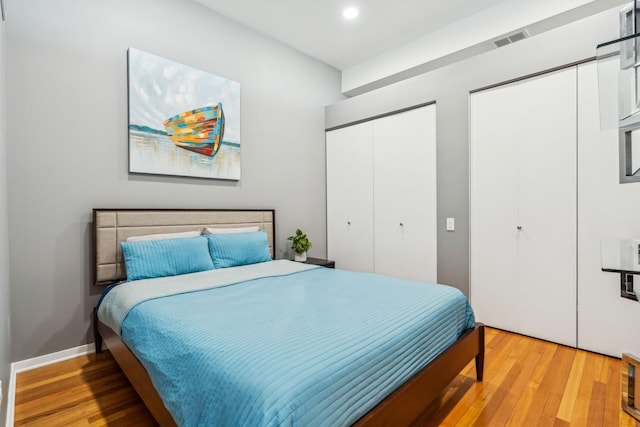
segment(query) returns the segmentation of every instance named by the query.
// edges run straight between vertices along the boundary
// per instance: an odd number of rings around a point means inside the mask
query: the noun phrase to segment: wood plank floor
[[[620,410],[620,360],[489,328],[486,332],[486,360],[484,381],[479,383],[474,380],[475,370],[473,363],[467,366],[422,416],[416,425],[427,426],[606,426],[640,427],[632,418]],[[90,355],[18,374],[16,388],[15,426],[154,426],[153,419],[109,353]]]

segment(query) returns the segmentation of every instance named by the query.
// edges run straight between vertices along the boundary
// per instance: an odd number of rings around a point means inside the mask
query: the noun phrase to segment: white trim
[[[88,354],[95,353],[95,343],[88,344],[33,358],[11,363],[7,402],[6,427],[13,427],[14,423],[15,409],[16,377],[17,373],[23,372],[60,362]]]
[[[14,427],[15,403],[16,381],[16,373],[15,368],[13,362],[10,367],[10,374],[7,394],[7,398],[6,427]]]
[[[95,352],[95,344],[93,343],[88,344],[64,350],[57,352],[36,357],[12,363],[12,368],[15,367],[15,372],[18,373],[53,364]]]

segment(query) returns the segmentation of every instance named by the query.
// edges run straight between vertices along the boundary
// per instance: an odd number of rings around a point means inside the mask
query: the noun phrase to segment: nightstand
[[[303,263],[309,264],[322,266],[328,268],[335,268],[335,262],[336,261],[323,259],[315,258],[308,257],[306,261]]]

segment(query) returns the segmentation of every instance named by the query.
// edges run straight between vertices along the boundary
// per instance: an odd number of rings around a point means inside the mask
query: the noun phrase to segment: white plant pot
[[[306,251],[300,254],[296,252],[294,256],[294,260],[298,262],[305,262],[307,259],[307,253]]]

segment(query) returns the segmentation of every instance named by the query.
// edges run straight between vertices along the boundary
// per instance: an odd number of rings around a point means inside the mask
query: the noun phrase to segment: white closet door
[[[478,320],[490,325],[573,346],[576,341],[576,67],[473,94],[471,100],[471,299]]]
[[[470,298],[476,319],[489,325],[514,332],[518,331],[518,312],[516,302],[518,298],[517,269],[517,168],[517,146],[512,125],[520,113],[514,106],[523,104],[515,96],[510,85],[475,93],[470,95]]]
[[[366,272],[374,272],[373,209],[373,173],[372,122],[368,122],[332,131],[326,132],[327,178],[327,225],[328,257],[336,262],[336,268]]]
[[[571,346],[576,346],[576,283],[577,172],[576,168],[577,152],[576,67],[571,68],[527,80],[513,89],[514,104],[520,112],[519,120],[510,124],[518,136],[518,225],[523,228],[517,233],[518,243],[518,271],[519,297],[517,303],[520,319],[520,333]]]
[[[376,273],[416,280],[437,282],[437,234],[436,181],[436,105],[431,105],[393,115],[373,121],[374,173],[374,225],[375,247],[375,269]]]
[[[609,69],[597,68],[595,62],[578,66],[578,98],[579,102],[578,135],[579,144],[578,203],[578,347],[584,349],[619,357],[624,351],[640,356],[640,342],[636,328],[640,323],[640,303],[620,297],[620,274],[601,271],[600,239],[604,237],[627,238],[640,238],[640,222],[637,217],[640,210],[640,183],[618,184],[618,133],[616,129],[600,131],[599,124],[598,72],[610,71],[611,79],[616,79],[619,71],[619,61],[612,60],[605,64]],[[608,108],[617,111],[617,101],[614,97]],[[635,276],[634,286],[640,286],[640,276]]]

